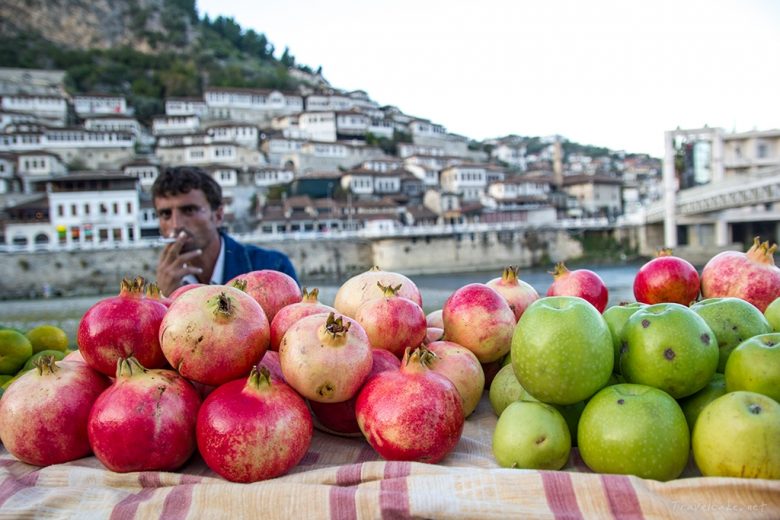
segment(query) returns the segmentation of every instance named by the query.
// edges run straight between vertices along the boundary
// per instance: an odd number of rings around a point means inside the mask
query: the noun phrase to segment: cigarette
[[[165,244],[172,243],[176,241],[176,238],[172,237],[159,237],[158,241],[161,243]]]

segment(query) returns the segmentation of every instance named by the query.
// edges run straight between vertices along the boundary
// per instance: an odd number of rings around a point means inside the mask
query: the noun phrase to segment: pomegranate
[[[248,483],[276,477],[286,473],[301,461],[310,446],[313,434],[312,421],[303,399],[284,383],[270,378],[267,369],[261,367],[259,371],[253,368],[247,380],[241,379],[224,384],[211,393],[200,408],[197,419],[197,443],[199,451],[208,467],[229,481]]]
[[[741,298],[751,303],[763,312],[770,303],[780,296],[780,269],[775,265],[774,254],[777,248],[776,243],[770,246],[768,241],[761,243],[759,237],[755,237],[753,246],[745,253],[733,251],[724,251],[711,258],[704,267],[701,276],[701,290],[703,298],[726,297],[736,297]]]
[[[443,328],[433,327],[426,327],[426,336],[423,341],[424,344],[428,344],[434,341],[438,341],[442,339],[444,335],[444,331]]]
[[[269,372],[271,377],[283,382],[286,382],[282,372],[278,351],[268,349],[265,353],[257,366],[258,371],[261,367],[265,367]]]
[[[91,367],[109,376],[115,375],[117,361],[121,358],[134,356],[145,366],[152,368],[161,368],[167,365],[158,337],[159,328],[167,310],[166,306],[154,299],[146,298],[144,294],[145,281],[141,276],[132,281],[126,278],[122,280],[119,295],[101,300],[86,311],[79,324],[77,332],[77,343],[84,359]]]
[[[418,304],[407,298],[398,295],[401,285],[393,286],[385,286],[378,282],[376,283],[383,292],[383,296],[364,301],[356,312],[354,318],[363,328],[368,336],[372,348],[387,350],[400,358],[403,354],[406,347],[415,347],[421,344],[426,336],[426,317],[424,312]]]
[[[500,359],[510,350],[512,337],[516,323],[515,315],[506,299],[493,289],[484,284],[472,283],[457,289],[446,301],[443,307],[444,339],[454,342],[471,350],[482,364]]]
[[[509,266],[503,270],[501,277],[492,279],[485,284],[494,289],[506,299],[517,320],[521,317],[527,306],[540,297],[537,291],[529,284],[519,279],[518,274],[518,268],[515,266]]]
[[[607,305],[608,299],[608,289],[599,275],[592,271],[587,269],[578,269],[570,272],[565,266],[563,262],[559,262],[555,267],[552,273],[554,280],[546,294],[548,296],[576,296],[584,299],[593,305],[599,312],[603,312]]]
[[[71,362],[76,362],[86,364],[83,356],[79,350],[74,350],[68,352],[65,356],[62,361]]]
[[[633,290],[636,300],[641,303],[652,304],[667,302],[677,303],[688,306],[698,298],[700,287],[700,280],[696,268],[686,260],[672,255],[672,249],[661,249],[656,257],[643,265],[636,274],[633,285]]]
[[[146,369],[133,357],[118,361],[115,381],[96,401],[89,416],[88,427],[89,440],[96,457],[109,469],[116,472],[147,471],[168,471],[178,469],[189,459],[196,447],[195,427],[198,409],[201,402],[197,392],[190,383],[173,370],[161,369]]]
[[[269,325],[262,307],[251,297],[242,291],[231,286],[205,285],[182,294],[171,305],[160,326],[160,343],[165,356],[174,368],[184,377],[207,385],[216,386],[231,380],[246,376],[267,350],[270,336]]]
[[[446,377],[453,383],[462,399],[464,417],[468,417],[476,408],[482,396],[485,386],[485,376],[481,364],[471,351],[455,343],[448,341],[435,341],[420,349],[428,349],[434,356],[430,358],[429,368]]]
[[[293,324],[284,336],[278,352],[284,380],[304,397],[313,401],[326,402],[338,402],[347,400],[356,394],[370,372],[372,364],[371,348],[368,337],[359,323],[345,316],[335,317],[334,312],[326,316],[320,314],[304,317]]]
[[[172,292],[168,297],[171,302],[183,294],[193,289],[206,285],[201,283],[195,283],[191,284],[186,284],[179,287]]]
[[[87,431],[87,423],[90,411],[94,403],[110,383],[106,376],[79,362],[56,362],[52,356],[43,356],[36,361],[36,368],[23,374],[7,388],[0,401],[0,438],[7,451],[24,463],[40,466],[63,463],[89,455],[91,451]]]
[[[444,376],[428,368],[433,354],[428,350],[417,349],[406,357],[399,370],[382,372],[368,381],[357,397],[356,412],[358,424],[366,439],[378,454],[387,460],[402,460],[435,463],[444,458],[458,443],[464,426],[464,418],[462,400],[454,384]]]
[[[334,308],[319,302],[318,297],[319,290],[316,288],[309,292],[304,288],[302,292],[302,296],[299,302],[289,304],[281,308],[272,319],[270,325],[270,348],[275,351],[278,351],[282,338],[287,330],[294,322],[303,317],[315,314],[335,312]]]
[[[239,287],[257,301],[263,309],[269,322],[270,323],[281,308],[294,303],[300,302],[302,298],[301,291],[295,279],[283,272],[267,269],[254,271],[235,277],[226,284],[231,285],[240,280],[246,282],[246,287]]]
[[[428,327],[434,327],[443,329],[442,309],[438,309],[431,312],[426,315],[426,322]]]
[[[399,273],[383,270],[375,266],[370,270],[352,277],[339,287],[333,305],[338,312],[353,319],[358,310],[364,302],[384,295],[383,290],[378,287],[377,283],[387,286],[401,285],[398,295],[411,300],[422,307],[422,298],[419,289],[410,279]]]
[[[355,406],[358,394],[345,401],[334,403],[324,403],[308,400],[308,404],[314,418],[315,427],[326,432],[346,436],[362,436],[355,413]],[[401,362],[398,357],[386,350],[372,349],[373,364],[368,376],[366,382],[379,373],[390,370],[399,370]]]

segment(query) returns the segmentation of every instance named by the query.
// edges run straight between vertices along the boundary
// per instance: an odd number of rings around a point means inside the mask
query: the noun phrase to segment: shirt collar
[[[220,252],[215,264],[209,283],[213,285],[219,285],[223,284],[222,278],[225,259],[225,243],[220,234]],[[182,284],[195,284],[200,283],[194,274],[188,274],[182,278]]]

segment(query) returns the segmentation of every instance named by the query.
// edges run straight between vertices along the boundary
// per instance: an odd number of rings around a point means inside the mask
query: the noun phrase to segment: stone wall
[[[323,280],[343,281],[374,266],[407,274],[461,272],[471,270],[499,269],[509,265],[528,266],[579,257],[582,253],[581,244],[566,231],[532,231],[468,233],[444,237],[438,236],[367,240],[290,240],[257,245],[283,251],[290,256],[303,284]],[[159,247],[104,250],[0,254],[0,299],[41,296],[45,287],[54,295],[76,295],[109,294],[117,291],[122,278],[140,275],[150,280],[154,280]]]

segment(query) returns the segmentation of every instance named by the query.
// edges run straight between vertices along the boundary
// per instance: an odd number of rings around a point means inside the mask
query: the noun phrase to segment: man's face
[[[158,216],[161,236],[166,237],[177,237],[182,230],[187,233],[188,237],[182,249],[183,252],[199,249],[205,250],[211,242],[218,239],[218,229],[222,222],[223,216],[223,207],[221,206],[216,210],[212,210],[202,190],[194,189],[188,192],[166,197],[158,197],[154,199],[155,210]]]

